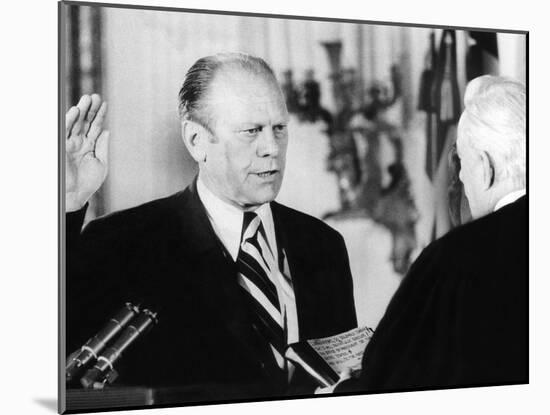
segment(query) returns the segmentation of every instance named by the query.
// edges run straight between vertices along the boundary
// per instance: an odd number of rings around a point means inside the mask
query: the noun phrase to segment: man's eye
[[[286,131],[287,126],[283,124],[281,124],[273,127],[274,132],[278,134],[283,133]]]
[[[247,129],[242,131],[245,135],[250,136],[254,136],[261,132],[262,128],[263,127],[257,127],[255,128]]]

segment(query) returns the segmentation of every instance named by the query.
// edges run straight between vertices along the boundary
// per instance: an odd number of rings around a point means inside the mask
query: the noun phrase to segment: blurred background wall
[[[62,85],[68,106],[75,104],[82,93],[99,92],[108,102],[108,128],[111,132],[109,174],[106,182],[94,200],[89,218],[129,207],[179,191],[193,180],[198,169],[180,140],[180,126],[177,114],[177,95],[187,69],[200,57],[224,51],[241,51],[264,57],[284,83],[284,71],[292,71],[294,88],[299,96],[308,78],[319,87],[319,106],[336,121],[339,114],[347,114],[346,122],[329,131],[322,117],[304,116],[304,111],[292,113],[285,179],[277,201],[325,220],[344,235],[348,249],[354,278],[356,305],[360,324],[375,328],[404,273],[403,267],[396,269],[395,256],[400,243],[407,244],[411,252],[408,264],[434,238],[448,231],[453,224],[449,218],[447,188],[452,179],[447,172],[447,154],[456,137],[454,116],[442,120],[445,95],[453,102],[452,114],[459,113],[464,89],[473,66],[479,71],[510,76],[526,82],[526,36],[521,34],[497,33],[484,49],[484,41],[465,31],[382,25],[327,22],[83,6],[68,6],[66,34],[66,83]],[[371,211],[361,204],[361,197],[353,199],[350,207],[342,196],[345,179],[329,161],[339,161],[334,142],[345,135],[363,168],[356,182],[377,180],[379,193],[371,192],[375,200]],[[438,107],[429,111],[419,109],[427,71],[440,81]],[[397,176],[406,190],[395,195],[410,195],[408,214],[396,212],[391,191]],[[335,71],[323,42],[340,43],[339,67],[353,75],[349,83]],[[409,238],[395,238],[400,233],[388,225],[392,216],[411,216]],[[377,88],[391,97],[374,118],[368,113],[376,101],[370,93]],[[434,162],[428,160],[433,153],[434,139],[442,155]],[[356,102],[351,110],[342,100],[353,95]],[[401,166],[406,175],[399,175],[388,166]],[[345,85],[353,87],[347,95],[341,91]],[[376,201],[385,197],[388,201],[381,207]],[[437,125],[446,127],[443,139]],[[335,92],[335,78],[341,88]]]

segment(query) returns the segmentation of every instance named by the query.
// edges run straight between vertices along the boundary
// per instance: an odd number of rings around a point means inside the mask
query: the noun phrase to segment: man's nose
[[[270,128],[264,128],[261,132],[258,140],[257,149],[257,153],[259,157],[277,156],[279,152],[279,143],[272,129]]]

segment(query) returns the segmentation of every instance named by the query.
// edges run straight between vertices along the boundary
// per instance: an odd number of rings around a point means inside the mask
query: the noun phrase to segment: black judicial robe
[[[100,329],[110,316],[127,301],[140,301],[158,310],[159,323],[124,355],[118,365],[120,376],[118,384],[129,385],[162,386],[186,385],[198,388],[207,399],[242,398],[292,393],[313,392],[315,385],[302,373],[297,372],[291,389],[287,389],[286,382],[273,374],[274,356],[252,328],[250,311],[245,304],[238,282],[235,263],[225,251],[213,230],[197,194],[196,182],[180,193],[94,220],[81,231],[85,209],[67,215],[67,256],[66,297],[67,353],[72,352]],[[349,260],[343,238],[334,230],[319,220],[279,204],[271,202],[278,247],[285,249],[294,286],[301,340],[332,335],[357,327]]]
[[[364,354],[360,378],[343,382],[335,391],[388,391],[435,388],[528,383],[528,280],[527,209],[526,196],[517,201],[479,219],[453,230],[427,247],[414,263],[391,301]]]

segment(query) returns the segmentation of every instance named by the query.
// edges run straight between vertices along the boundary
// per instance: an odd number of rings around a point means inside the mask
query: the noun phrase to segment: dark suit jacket
[[[389,305],[364,354],[360,380],[343,382],[336,391],[374,391],[522,383],[528,382],[528,325],[527,220],[526,197],[487,216],[455,229],[426,248],[413,265]]]
[[[195,183],[182,192],[95,220],[81,230],[85,209],[67,215],[67,353],[71,352],[99,330],[111,315],[127,301],[141,300],[159,310],[159,323],[120,360],[121,383],[152,386],[221,384],[224,391],[235,389],[244,396],[288,393],[285,382],[272,374],[273,356],[251,328],[250,312],[242,300],[242,292],[236,281],[237,271],[232,258],[227,254],[213,230],[198,196]],[[306,339],[332,335],[356,327],[352,282],[347,253],[343,239],[336,231],[317,219],[273,202],[272,209],[278,246],[285,249],[293,281],[297,305],[300,337]],[[296,373],[295,393],[312,392],[314,386],[306,381],[304,374]]]

